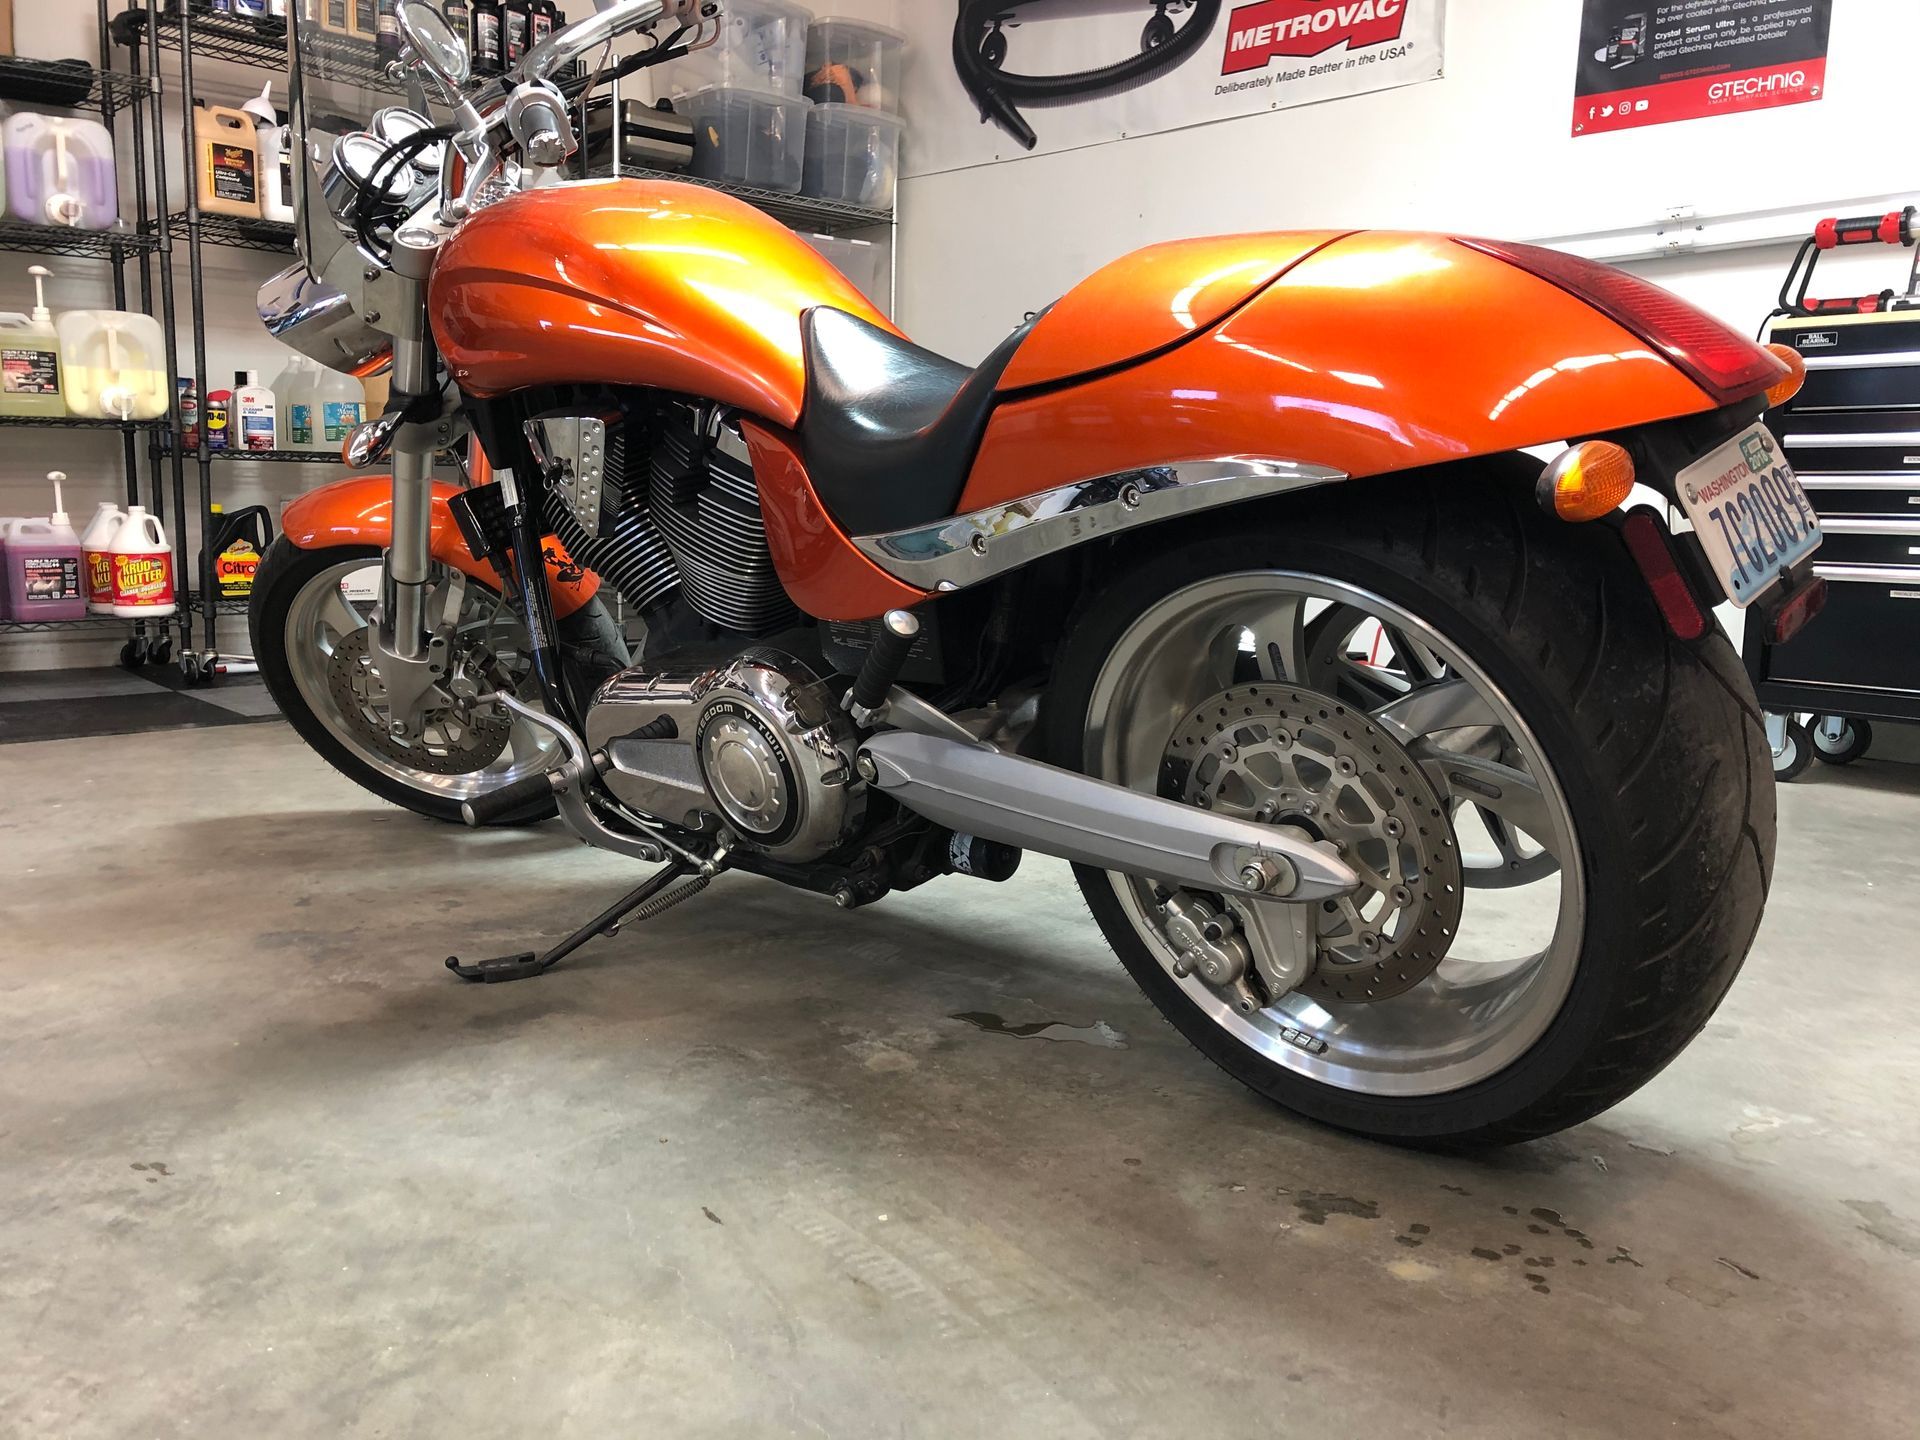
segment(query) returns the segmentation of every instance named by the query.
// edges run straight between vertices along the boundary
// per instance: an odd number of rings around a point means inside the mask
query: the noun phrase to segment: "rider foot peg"
[[[475,964],[463,964],[457,957],[449,956],[445,962],[447,968],[462,979],[479,983],[502,983],[524,979],[542,974],[547,967],[541,963],[540,957],[534,951],[489,959]]]
[[[555,772],[543,771],[498,789],[480,794],[462,803],[460,808],[463,821],[470,827],[478,828],[504,819],[550,797],[555,789]]]

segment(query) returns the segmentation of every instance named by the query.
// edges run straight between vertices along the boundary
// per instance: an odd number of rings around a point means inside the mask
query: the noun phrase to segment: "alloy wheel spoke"
[[[1450,794],[1506,822],[1504,826],[1523,831],[1559,860],[1551,809],[1539,784],[1528,772],[1479,756],[1446,752],[1422,745],[1418,757]]]
[[[1245,627],[1253,637],[1253,650],[1260,679],[1266,683],[1306,684],[1308,667],[1305,613],[1308,598],[1295,594],[1285,594]]]
[[[1372,712],[1372,718],[1403,743],[1409,743],[1436,732],[1473,726],[1496,726],[1499,722],[1492,708],[1474,685],[1464,679],[1452,679],[1422,686]]]
[[[343,638],[366,626],[367,621],[346,599],[338,587],[334,587],[326,600],[321,603],[318,618],[332,633],[336,640]]]

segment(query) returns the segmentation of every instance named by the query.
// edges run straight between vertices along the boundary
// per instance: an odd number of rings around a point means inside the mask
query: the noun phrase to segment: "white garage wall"
[[[1920,7],[1907,0],[1849,0],[1836,7],[1828,99],[1814,105],[1572,141],[1568,136],[1578,12],[1577,0],[1451,0],[1445,80],[1413,87],[906,181],[901,189],[903,324],[922,343],[969,360],[983,355],[1024,312],[1044,305],[1097,266],[1139,246],[1184,235],[1316,226],[1482,229],[1519,238],[1658,220],[1644,206],[1695,205],[1704,214],[1894,192],[1920,183],[1920,167],[1898,147],[1909,126],[1900,68],[1920,35]],[[1791,250],[1634,264],[1750,332],[1766,312]],[[1902,282],[1893,255],[1883,252],[1872,289]],[[948,57],[922,45],[917,64],[946,66]],[[1844,147],[1830,142],[1842,119],[1854,124]],[[1551,167],[1555,156],[1579,169],[1580,182]],[[1810,193],[1842,170],[1830,195]]]

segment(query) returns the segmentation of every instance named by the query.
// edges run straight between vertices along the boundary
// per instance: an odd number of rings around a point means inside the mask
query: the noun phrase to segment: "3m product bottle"
[[[0,416],[50,418],[65,417],[67,410],[62,385],[60,345],[50,311],[45,303],[44,282],[53,272],[38,264],[28,270],[36,285],[36,304],[31,315],[0,312]]]
[[[474,0],[472,9],[473,67],[476,74],[482,76],[498,75],[503,69],[503,15],[500,0]]]
[[[194,125],[197,146],[198,202],[201,212],[256,219],[261,217],[258,152],[254,118],[242,109],[196,103]]]
[[[260,384],[259,371],[236,371],[231,414],[231,448],[243,451],[274,451],[277,447],[276,405],[273,393]]]

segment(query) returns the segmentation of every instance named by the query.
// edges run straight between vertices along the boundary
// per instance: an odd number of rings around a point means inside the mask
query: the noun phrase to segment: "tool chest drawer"
[[[1835,474],[1821,475],[1801,474],[1801,483],[1816,511],[1823,518],[1848,516],[1904,518],[1920,521],[1920,475]]]
[[[1816,571],[1830,582],[1826,607],[1802,632],[1786,644],[1766,647],[1763,680],[1920,695],[1920,628],[1920,564],[1903,573],[1898,567],[1856,567],[1827,563],[1824,545]]]
[[[1888,411],[1834,411],[1808,412],[1790,408],[1776,413],[1768,420],[1797,474],[1816,476],[1826,473],[1912,474],[1920,484],[1920,412]]]
[[[1884,519],[1853,517],[1821,520],[1824,539],[1818,553],[1818,562],[1823,565],[1916,566],[1916,581],[1920,581],[1920,516],[1903,519]]]

